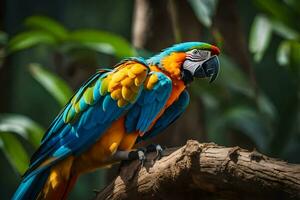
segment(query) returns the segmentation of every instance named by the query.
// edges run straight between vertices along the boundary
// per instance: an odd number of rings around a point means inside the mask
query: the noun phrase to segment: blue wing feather
[[[158,120],[152,128],[142,136],[138,137],[137,142],[137,143],[143,140],[146,140],[151,138],[155,136],[159,133],[161,132],[177,119],[185,110],[189,103],[189,95],[187,91],[186,90],[182,92],[177,101],[174,102],[164,113]]]
[[[144,134],[148,130],[151,124],[156,117],[164,106],[170,95],[172,90],[172,83],[169,77],[164,74],[160,72],[151,72],[157,75],[158,79],[157,83],[154,86],[151,90],[144,89],[141,94],[137,102],[128,113],[126,116],[125,125],[127,133],[130,133],[134,131],[138,131]]]
[[[35,171],[39,171],[43,169],[38,168],[43,162],[50,158],[54,159],[47,165],[50,166],[70,155],[77,155],[81,153],[96,141],[101,135],[111,124],[115,120],[121,116],[127,110],[131,108],[134,104],[128,104],[121,108],[117,106],[117,102],[111,98],[110,93],[101,95],[100,92],[101,83],[102,79],[112,72],[105,71],[101,71],[89,79],[78,91],[64,108],[63,110],[50,126],[42,141],[42,144],[32,157],[30,166],[28,170],[25,174],[25,180],[36,174]],[[87,88],[93,86],[93,101],[98,100],[88,105],[84,102],[80,102],[84,98],[83,94]],[[80,113],[76,112],[74,106],[74,102],[79,102]],[[71,121],[65,120],[73,114],[76,117]],[[46,167],[42,167],[41,168],[46,169]]]

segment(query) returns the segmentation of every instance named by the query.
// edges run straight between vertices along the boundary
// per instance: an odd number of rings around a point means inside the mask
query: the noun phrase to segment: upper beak
[[[217,56],[215,55],[214,55],[203,63],[201,64],[203,65],[198,66],[193,75],[195,76],[193,77],[201,78],[206,77],[210,77],[210,81],[208,82],[212,83],[217,77],[219,72],[220,66],[219,60]]]

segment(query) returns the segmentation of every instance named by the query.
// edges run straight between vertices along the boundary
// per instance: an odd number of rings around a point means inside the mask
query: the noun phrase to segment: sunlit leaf
[[[38,30],[42,30],[47,32],[51,34],[61,40],[65,39],[67,37],[68,33],[68,32],[64,27],[63,25],[52,19],[48,17],[44,16],[31,16],[25,19],[25,25],[31,28]]]
[[[24,138],[36,147],[39,146],[42,136],[43,135],[45,130],[38,124],[32,120],[25,116],[16,114],[1,114],[0,117],[0,132],[12,132],[18,134]]]
[[[25,150],[22,145],[14,135],[10,133],[6,132],[0,132],[0,146],[4,153],[6,157],[13,167],[21,174],[23,174],[27,168],[28,167],[29,159],[29,158]]]
[[[298,38],[299,38],[300,34],[295,30],[287,26],[281,22],[274,20],[271,21],[272,29],[272,30],[278,34],[279,35],[286,39],[290,40],[294,40]]]
[[[212,18],[215,12],[217,6],[218,0],[189,0],[189,2],[195,13],[198,19],[204,26],[209,27],[211,26],[212,22]]]
[[[70,34],[69,41],[74,43],[78,43],[82,46],[80,47],[86,48],[102,53],[104,53],[118,56],[119,57],[127,57],[134,56],[135,52],[132,46],[123,38],[119,36],[112,33],[102,31],[92,30],[79,30],[71,33]]]
[[[277,53],[277,62],[281,65],[285,66],[289,64],[290,47],[290,43],[288,41],[284,41],[282,42],[281,42],[278,48]]]
[[[257,16],[256,16],[252,25],[250,35],[249,47],[251,52],[254,53],[254,57],[255,61],[259,62],[262,58],[264,53],[270,42],[272,31],[271,25],[269,21],[266,17],[259,15]]]
[[[18,34],[11,39],[8,44],[8,49],[9,53],[30,48],[36,45],[41,44],[45,44],[52,45],[56,44],[57,41],[56,40],[52,35],[44,31],[28,31],[26,32],[25,32]]]
[[[61,106],[65,105],[73,93],[69,86],[60,78],[56,75],[54,74],[42,67],[38,64],[32,63],[29,67],[31,73],[34,78],[52,95],[57,101]]]

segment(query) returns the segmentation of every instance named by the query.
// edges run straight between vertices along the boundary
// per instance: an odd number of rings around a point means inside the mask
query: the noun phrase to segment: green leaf
[[[204,26],[209,27],[212,25],[212,18],[215,12],[217,6],[218,0],[189,0],[189,2],[195,13],[198,19]]]
[[[249,97],[254,97],[254,93],[248,79],[247,78],[244,73],[240,70],[238,66],[235,65],[230,58],[224,55],[222,55],[218,58],[220,58],[220,62],[222,66],[219,76],[217,79],[217,84],[220,84],[221,86],[225,86],[230,89],[230,90],[235,91]]]
[[[62,40],[66,39],[68,35],[68,32],[63,25],[52,19],[48,17],[44,16],[31,16],[25,19],[25,25],[31,28],[38,30],[46,31],[47,32],[59,39]]]
[[[295,30],[287,26],[279,21],[273,20],[271,21],[272,29],[272,30],[278,34],[279,35],[286,39],[290,40],[294,40],[298,38],[299,38],[299,32],[298,32]]]
[[[22,50],[27,49],[39,44],[45,44],[52,45],[56,44],[57,41],[56,40],[53,36],[48,33],[44,31],[29,31],[25,32],[18,34],[11,39],[8,44],[8,52],[11,53]]]
[[[251,52],[254,53],[254,59],[257,63],[258,62],[262,59],[264,53],[270,42],[272,31],[271,25],[269,21],[266,17],[259,15],[255,17],[253,24],[251,28],[249,46]]]
[[[18,134],[24,138],[32,144],[33,146],[38,147],[40,143],[42,137],[45,131],[41,126],[27,117],[22,115],[14,114],[1,114],[0,117],[0,132],[12,132]]]
[[[262,10],[269,16],[273,19],[277,20],[290,27],[294,29],[299,30],[300,27],[298,21],[297,22],[298,16],[288,5],[287,6],[284,2],[277,0],[254,0],[255,5]]]
[[[285,41],[281,42],[277,51],[277,61],[280,65],[288,67],[288,68],[292,73],[295,76],[299,78],[300,76],[300,53],[299,55],[300,49],[300,43],[296,41]]]
[[[83,48],[87,48],[101,53],[107,53],[105,54],[115,55],[119,57],[128,57],[133,56],[136,54],[134,49],[133,48],[125,39],[120,36],[108,32],[93,30],[79,30],[71,33],[70,32],[69,42],[73,43],[78,44]]]
[[[257,104],[259,111],[267,117],[266,119],[269,120],[269,119],[274,121],[278,119],[278,111],[274,105],[266,95],[262,94],[258,94],[257,97]]]
[[[26,170],[28,166],[29,160],[29,158],[25,150],[22,145],[15,136],[9,133],[1,132],[0,135],[0,146],[4,153],[6,157],[14,168],[21,174],[23,174]]]
[[[280,65],[285,66],[287,66],[289,63],[290,47],[290,42],[288,41],[285,41],[281,42],[278,48],[277,53],[277,61]]]
[[[73,93],[71,89],[61,78],[42,67],[39,64],[33,63],[28,66],[33,77],[51,94],[57,101],[61,106],[64,106],[72,95],[72,93]]]

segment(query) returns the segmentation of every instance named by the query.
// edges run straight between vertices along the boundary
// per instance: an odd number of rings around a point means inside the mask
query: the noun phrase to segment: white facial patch
[[[202,65],[202,63],[206,60],[200,61],[193,61],[186,59],[183,64],[183,68],[189,71],[190,71],[193,75],[195,71],[198,67],[198,66]]]
[[[186,59],[183,64],[183,68],[189,71],[190,71],[193,75],[198,66],[202,65],[206,60],[210,58],[211,54],[211,52],[210,51],[202,50],[193,49],[193,50],[187,52],[186,55],[187,53]]]
[[[211,57],[211,53],[210,51],[202,50],[194,49],[189,51],[185,54],[187,54],[186,59],[193,61],[199,61],[206,60]]]

